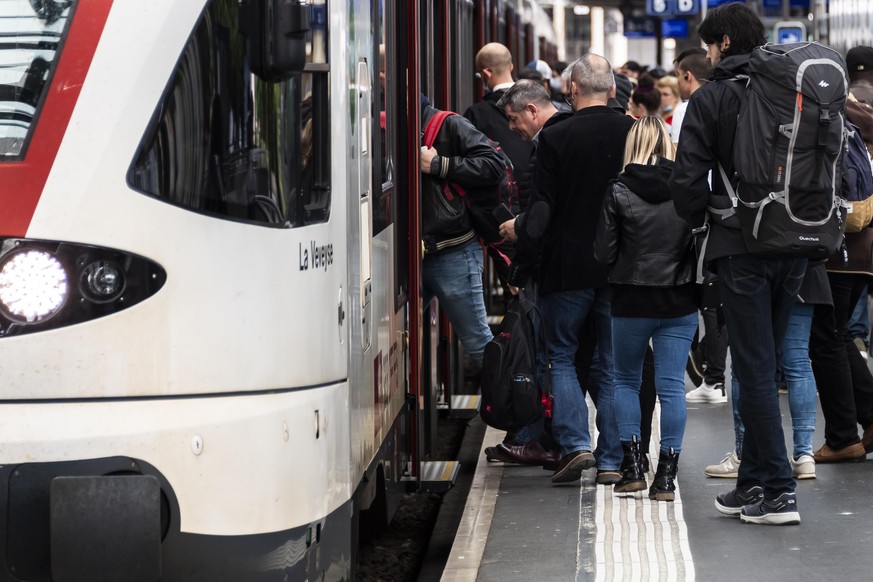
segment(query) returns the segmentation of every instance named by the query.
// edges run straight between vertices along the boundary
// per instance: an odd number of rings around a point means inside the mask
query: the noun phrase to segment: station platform
[[[442,581],[525,582],[530,580],[583,581],[796,581],[830,579],[873,580],[873,455],[864,463],[817,465],[817,478],[797,481],[797,501],[802,521],[799,526],[769,526],[741,524],[740,519],[721,515],[714,507],[715,495],[733,488],[735,480],[705,477],[703,467],[719,462],[734,446],[730,403],[720,404],[689,404],[686,430],[679,466],[676,502],[651,502],[645,493],[632,498],[613,495],[612,486],[595,485],[595,469],[585,471],[580,482],[560,486],[550,483],[551,472],[539,468],[485,461],[484,448],[501,442],[505,433],[488,428],[468,499]],[[779,396],[787,444],[791,452],[791,429],[787,395]],[[823,444],[823,420],[819,409],[813,449]],[[657,422],[654,423],[651,454],[653,469],[657,458]],[[595,435],[591,402],[590,428]]]

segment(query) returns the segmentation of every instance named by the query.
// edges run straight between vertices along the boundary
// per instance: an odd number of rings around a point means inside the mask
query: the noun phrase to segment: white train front
[[[309,2],[214,0],[2,0],[0,9],[0,233],[3,241],[0,256],[0,507],[0,580],[267,580],[348,578],[352,568],[358,510],[377,496],[376,486],[402,477],[397,433],[406,405],[406,302],[397,300],[395,232],[389,219],[373,232],[373,101],[378,49],[372,36],[372,2]]]

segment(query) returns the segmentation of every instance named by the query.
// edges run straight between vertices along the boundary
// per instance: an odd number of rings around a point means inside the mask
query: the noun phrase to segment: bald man
[[[510,130],[508,119],[503,109],[498,107],[497,103],[502,96],[514,83],[512,75],[513,68],[511,52],[501,43],[488,43],[480,49],[475,58],[476,71],[485,84],[488,90],[482,102],[473,105],[467,109],[464,115],[476,128],[501,147],[513,164],[514,177],[517,183],[530,183],[528,162],[532,152],[532,145]],[[508,274],[508,266],[506,256],[512,257],[512,246],[501,246],[501,253],[496,253],[490,246],[489,249],[498,275],[505,284]],[[524,210],[516,207],[515,211]]]
[[[498,107],[497,103],[507,89],[513,86],[514,82],[512,75],[513,70],[512,57],[509,50],[501,43],[488,43],[476,54],[475,63],[477,72],[481,77],[488,90],[482,102],[473,105],[465,111],[464,116],[471,121],[473,125],[493,141],[498,142],[513,163],[516,180],[519,181],[519,173],[525,171],[531,152],[531,145],[510,130],[508,119],[503,109]]]

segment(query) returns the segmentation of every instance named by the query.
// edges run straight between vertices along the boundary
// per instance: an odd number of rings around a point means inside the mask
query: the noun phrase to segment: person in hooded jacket
[[[666,125],[658,116],[644,116],[637,120],[630,130],[625,148],[624,170],[611,185],[605,197],[594,246],[595,259],[609,267],[608,280],[612,289],[612,333],[615,381],[615,410],[623,454],[622,477],[614,486],[615,493],[628,493],[646,489],[646,482],[642,464],[640,390],[645,352],[651,338],[654,353],[657,396],[661,403],[661,436],[658,468],[648,496],[655,500],[674,501],[675,480],[686,420],[684,377],[686,359],[697,325],[697,291],[694,276],[694,259],[691,251],[692,235],[687,223],[676,214],[668,184],[672,171],[675,148]]]
[[[742,385],[738,407],[745,427],[742,456],[735,488],[716,497],[715,506],[721,514],[737,517],[747,523],[770,525],[795,525],[800,523],[793,478],[783,433],[777,386],[777,349],[782,345],[790,317],[807,265],[806,259],[773,259],[751,254],[746,246],[739,226],[732,216],[729,220],[709,219],[704,259],[709,269],[717,274],[720,296],[730,337],[733,369]],[[730,3],[711,10],[698,28],[698,34],[707,47],[707,57],[715,68],[711,80],[691,96],[682,128],[681,141],[670,186],[678,214],[698,233],[706,230],[707,208],[726,209],[732,204],[720,177],[720,166],[728,176],[734,176],[733,148],[738,116],[745,94],[735,88],[740,76],[748,74],[750,55],[755,48],[766,43],[765,27],[756,13],[744,4]],[[713,176],[711,188],[707,178],[711,171]]]

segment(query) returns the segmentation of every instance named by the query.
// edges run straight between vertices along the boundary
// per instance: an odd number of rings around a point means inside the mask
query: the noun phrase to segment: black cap
[[[615,73],[614,75],[616,87],[616,93],[615,98],[623,109],[627,110],[628,108],[629,100],[633,91],[633,85],[626,75],[619,73]]]
[[[856,72],[860,71],[869,72],[873,72],[873,47],[865,46],[858,46],[849,50],[846,55],[846,61],[849,72]]]

